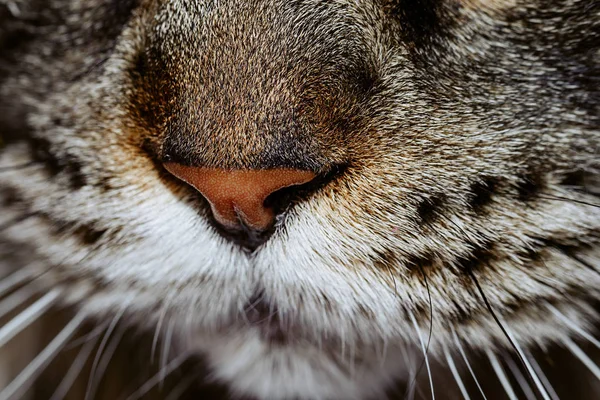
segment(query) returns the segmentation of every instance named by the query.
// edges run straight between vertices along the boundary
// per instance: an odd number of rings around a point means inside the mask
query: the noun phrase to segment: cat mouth
[[[289,322],[284,319],[280,311],[275,304],[267,300],[263,293],[258,293],[253,296],[246,304],[243,310],[243,317],[246,323],[251,327],[257,330],[262,340],[272,345],[276,345],[280,346],[288,344],[293,338],[293,330]]]
[[[214,218],[208,218],[210,225],[224,238],[237,245],[245,252],[249,254],[254,252],[271,237],[275,230],[274,226],[266,230],[257,230],[243,223],[236,227],[228,228],[230,227],[225,227],[215,222]]]

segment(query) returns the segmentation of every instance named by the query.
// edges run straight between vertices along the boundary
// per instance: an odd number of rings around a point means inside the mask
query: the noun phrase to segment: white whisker
[[[1,297],[15,288],[27,280],[32,279],[36,274],[35,270],[29,268],[25,268],[17,271],[5,277],[0,280],[0,297]]]
[[[555,315],[557,317],[567,324],[567,325],[581,336],[591,342],[595,346],[600,349],[600,341],[599,341],[562,313],[558,309],[551,305],[548,305],[548,307]]]
[[[384,338],[382,343],[381,350],[380,358],[381,360],[381,366],[383,367],[387,359],[388,349],[388,343],[387,338]]]
[[[244,302],[239,302],[237,307],[238,311],[237,315],[242,318],[243,322],[250,327],[252,324],[247,315],[254,310],[255,310],[256,306],[262,302],[265,298],[265,293],[261,293],[252,303],[248,304]]]
[[[46,312],[50,307],[56,303],[62,291],[56,289],[49,292],[42,297],[16,316],[5,325],[4,327],[0,328],[0,348],[2,347],[15,336]]]
[[[160,371],[165,371],[165,367],[167,363],[173,335],[174,327],[174,322],[171,321],[168,325],[163,344],[160,360]],[[163,374],[160,377],[160,382],[159,384],[161,388],[167,375]]]
[[[524,364],[527,369],[540,393],[545,400],[550,400],[550,397],[528,359],[526,357],[523,351],[512,333],[505,324],[505,330],[507,334],[513,343]]]
[[[87,333],[82,336],[75,339],[65,347],[65,350],[70,350],[86,343],[93,339],[97,339],[107,328],[110,322],[108,321],[99,325],[90,332]]]
[[[504,358],[507,365],[515,378],[519,384],[519,386],[522,390],[528,400],[537,400],[532,388],[527,381],[527,380],[517,365],[509,355]]]
[[[126,330],[126,326],[122,325],[115,332],[102,355],[92,379],[93,384],[91,392],[92,394],[92,398],[94,397],[98,386],[102,380],[110,361],[112,358]]]
[[[343,361],[344,363],[345,361],[346,349],[345,334],[344,330],[342,329],[340,333],[340,356]]]
[[[79,375],[82,369],[87,361],[99,339],[99,337],[95,337],[94,340],[87,341],[82,347],[68,371],[50,399],[51,400],[63,400],[66,396],[71,388],[75,380]]]
[[[488,357],[492,367],[493,368],[509,399],[510,400],[518,400],[518,399],[499,361],[493,352],[486,348],[486,353]]]
[[[7,8],[11,14],[14,18],[20,18],[22,15],[21,11],[15,1],[9,1],[5,3]]]
[[[544,386],[553,400],[559,400],[559,397],[552,386],[541,368],[533,355],[526,351],[527,356],[529,361],[536,372],[536,373],[540,378]]]
[[[408,365],[409,373],[409,383],[408,392],[406,395],[406,399],[410,400],[414,400],[415,385],[415,381],[416,377],[415,372],[413,366],[412,360],[407,349],[405,344],[405,346],[401,346],[402,355],[406,365]]]
[[[48,364],[50,363],[66,344],[68,341],[82,325],[86,317],[86,313],[79,312],[63,329],[21,372],[0,394],[0,400],[11,400],[20,398],[29,389],[31,385]]]
[[[435,400],[434,388],[431,371],[429,363],[428,356],[424,341],[414,316],[411,312],[410,315],[411,319],[417,333],[422,350],[424,356],[429,379],[430,386],[432,398],[432,400]]]
[[[152,363],[154,363],[158,341],[160,336],[160,332],[162,328],[165,317],[166,317],[167,307],[168,300],[167,300],[161,310],[153,338],[151,350],[150,361]]]
[[[194,341],[194,332],[196,332],[197,327],[194,323],[194,319],[193,316],[196,315],[197,310],[195,308],[198,303],[198,300],[194,300],[194,302],[190,304],[188,309],[189,311],[184,319],[184,323],[181,327],[180,332],[181,337],[185,336],[187,343]]]
[[[110,325],[105,333],[96,353],[96,355],[93,362],[87,387],[86,389],[85,400],[89,400],[93,389],[94,389],[94,379],[100,358],[109,339],[117,324],[123,315],[126,309],[127,303],[121,307],[121,308],[117,314],[112,320]]]
[[[566,339],[563,341],[567,347],[586,367],[594,374],[596,378],[600,380],[600,369],[589,357],[585,352],[570,339]]]
[[[470,400],[470,398],[458,371],[454,362],[445,344],[443,346],[443,351],[445,355],[446,360],[454,378],[457,383],[459,388],[462,395],[465,400]]]
[[[455,342],[464,361],[479,390],[482,396],[485,400],[487,400],[487,397],[486,397],[482,388],[475,374],[474,370],[473,370],[467,357],[463,347],[459,338],[455,331],[453,330],[452,332],[454,339]]]
[[[11,312],[24,303],[34,295],[37,291],[37,289],[34,285],[28,284],[13,293],[0,301],[0,319],[6,315]]]
[[[174,359],[157,373],[153,376],[143,385],[137,390],[128,397],[127,396],[126,400],[138,400],[159,383],[163,379],[163,376],[167,376],[178,368],[189,358],[191,353],[187,352],[182,354],[178,357]]]
[[[357,376],[356,375],[356,367],[355,365],[356,361],[355,350],[355,346],[351,344],[349,353],[350,359],[349,372],[351,377]]]

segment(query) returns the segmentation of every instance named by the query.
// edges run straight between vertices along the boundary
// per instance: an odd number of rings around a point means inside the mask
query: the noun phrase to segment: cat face
[[[455,345],[454,336],[482,348],[509,343],[496,318],[520,346],[566,337],[570,330],[549,309],[560,309],[582,325],[596,318],[592,302],[597,298],[600,218],[594,174],[598,136],[597,48],[587,38],[599,29],[580,2],[555,4],[482,1],[430,1],[417,10],[401,1],[151,1],[115,3],[63,1],[48,18],[49,34],[36,36],[15,52],[18,66],[6,74],[2,88],[3,124],[14,132],[0,158],[0,166],[23,166],[0,173],[5,228],[1,234],[22,267],[48,269],[42,282],[64,290],[65,299],[96,315],[125,314],[133,323],[173,331],[180,347],[205,353],[217,374],[241,392],[265,396],[287,396],[300,392],[307,381],[314,382],[315,396],[378,394],[406,366],[394,356],[404,344],[420,348],[432,324],[431,354]],[[168,164],[192,169],[196,175],[218,170],[219,190],[232,191],[242,184],[252,189],[267,178],[226,180],[239,171],[301,171],[306,177],[262,191],[255,211],[270,216],[260,229],[227,226],[211,194],[187,173]]]

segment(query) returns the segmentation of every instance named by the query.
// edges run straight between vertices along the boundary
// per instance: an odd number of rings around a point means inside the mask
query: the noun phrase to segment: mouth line
[[[261,338],[270,344],[275,345],[284,345],[289,343],[292,338],[292,333],[288,326],[282,318],[281,313],[275,304],[267,300],[263,291],[257,291],[250,299],[243,308],[244,320],[253,328],[257,329]]]
[[[260,246],[264,244],[269,237],[276,231],[274,226],[265,231],[257,230],[250,227],[243,223],[241,223],[239,228],[226,228],[218,224],[211,221],[211,225],[219,234],[237,245],[248,254],[252,254],[256,252]]]

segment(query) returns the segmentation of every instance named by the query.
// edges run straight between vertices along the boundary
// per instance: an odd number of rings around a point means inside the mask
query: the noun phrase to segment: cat
[[[593,0],[171,0],[5,0],[0,3],[0,203],[0,288],[1,398],[121,398],[116,388],[124,380],[128,398],[218,398],[293,399],[469,398],[598,398],[596,351],[600,273],[600,158],[600,2]],[[79,345],[82,356],[64,356]],[[165,379],[171,391],[157,389]],[[141,379],[135,374],[156,367]]]

